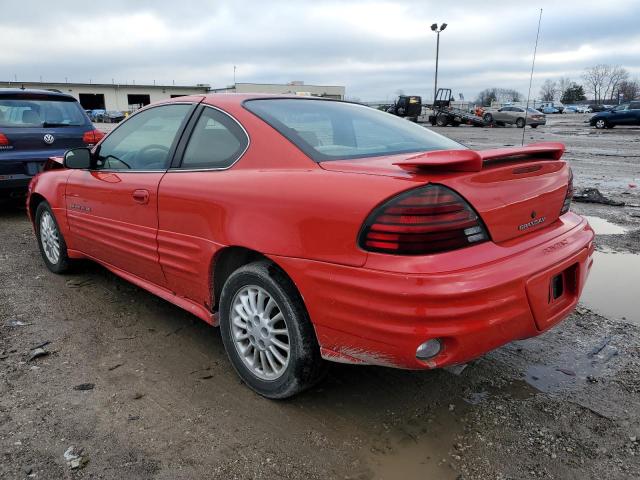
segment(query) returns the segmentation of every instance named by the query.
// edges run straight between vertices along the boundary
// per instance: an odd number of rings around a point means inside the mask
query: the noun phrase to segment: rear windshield
[[[259,99],[245,101],[245,107],[272,126],[297,146],[316,162],[367,157],[436,150],[465,149],[462,145],[414,123],[369,107],[344,102],[306,99]]]
[[[44,98],[14,98],[0,97],[0,127],[45,127],[68,126],[80,126],[87,123],[85,116],[78,103],[72,100],[61,100],[54,97]]]

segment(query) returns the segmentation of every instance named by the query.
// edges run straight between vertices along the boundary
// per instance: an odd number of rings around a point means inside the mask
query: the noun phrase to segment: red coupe
[[[464,363],[510,341],[535,336],[561,321],[575,308],[592,263],[594,232],[583,218],[569,211],[573,190],[571,169],[562,159],[563,144],[544,143],[515,148],[474,151],[413,123],[361,105],[324,99],[223,94],[183,97],[150,106],[129,117],[92,149],[77,148],[49,161],[44,171],[31,181],[28,209],[46,266],[55,273],[65,272],[75,259],[92,259],[129,281],[185,309],[209,323],[220,326],[224,345],[234,368],[247,385],[267,398],[287,398],[314,384],[324,372],[325,360],[411,369],[429,369]]]

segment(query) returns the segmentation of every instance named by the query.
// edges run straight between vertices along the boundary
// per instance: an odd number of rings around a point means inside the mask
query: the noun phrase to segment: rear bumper
[[[0,196],[15,196],[17,195],[22,196],[26,195],[27,190],[29,183],[33,177],[27,175],[19,174],[4,175],[0,174]]]
[[[511,341],[537,335],[556,324],[570,314],[576,305],[591,267],[594,233],[585,220],[567,213],[565,221],[561,220],[520,243],[503,246],[492,244],[485,248],[499,248],[503,256],[491,259],[483,252],[477,255],[478,261],[475,265],[444,271],[435,259],[432,263],[432,273],[403,273],[370,268],[370,264],[380,267],[380,262],[368,262],[363,269],[285,257],[273,257],[290,275],[303,296],[325,358],[331,360],[352,363],[372,364],[411,369],[437,368],[466,362]],[[431,338],[440,338],[443,348],[438,355],[427,361],[417,360],[415,354],[418,346]],[[562,297],[552,301],[549,291],[551,279],[560,274],[565,280],[565,291]],[[472,259],[481,245],[457,252]]]

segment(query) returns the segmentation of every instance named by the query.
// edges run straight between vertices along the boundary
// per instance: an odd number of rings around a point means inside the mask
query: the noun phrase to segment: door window
[[[155,107],[139,113],[128,120],[111,133],[100,146],[98,153],[97,168],[113,170],[131,170],[144,171],[165,170],[170,160],[169,156],[173,145],[193,105],[185,104],[175,104]]]
[[[181,168],[188,169],[204,169],[227,168],[237,161],[247,148],[248,138],[241,126],[227,114],[213,108],[205,107],[193,130],[184,154]]]

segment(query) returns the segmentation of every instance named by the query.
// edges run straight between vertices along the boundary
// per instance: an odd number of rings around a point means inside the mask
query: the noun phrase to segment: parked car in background
[[[512,106],[505,106],[500,109],[484,113],[483,118],[485,122],[490,124],[494,123],[497,125],[502,126],[508,124],[515,124],[518,128],[522,128],[525,126],[525,122],[533,128],[546,124],[546,118],[543,113],[530,107],[526,112],[526,107]]]
[[[412,122],[355,103],[302,97],[221,94],[180,98],[140,109],[93,148],[74,148],[32,180],[28,209],[45,266],[57,274],[67,271],[74,259],[92,259],[126,279],[220,328],[223,344],[232,365],[247,386],[269,398],[286,398],[314,385],[325,371],[323,360],[423,370],[464,363],[506,343],[538,335],[569,316],[578,302],[592,264],[594,233],[585,219],[569,211],[573,190],[571,169],[562,158],[565,146],[554,142],[476,152]]]
[[[565,106],[563,113],[578,113],[578,107],[576,106],[568,105],[570,106]]]
[[[97,122],[101,121],[102,116],[104,115],[105,111],[104,109],[93,109],[90,114],[89,117],[93,122]]]
[[[122,121],[126,116],[124,112],[118,111],[106,111],[101,117],[100,121],[104,123],[118,123]]]
[[[544,102],[540,104],[535,105],[537,109],[545,113],[554,114],[563,113],[565,106],[558,102],[554,102]],[[545,108],[549,108],[549,110],[545,112]]]
[[[104,135],[101,131],[95,130],[87,115],[75,98],[69,95],[42,90],[14,89],[0,89],[0,197],[18,197],[26,194],[28,184],[32,177],[41,170],[48,157],[61,155],[70,148],[95,145]]]
[[[590,113],[593,111],[591,107],[588,105],[579,105],[577,106],[576,106],[578,113]]]
[[[612,128],[618,125],[640,125],[640,101],[634,101],[629,103],[618,105],[610,110],[597,113],[590,118],[589,123],[599,129]]]
[[[540,110],[545,114],[557,114],[561,113],[560,110],[554,107],[550,106],[545,106]]]
[[[591,104],[590,107],[592,112],[601,112],[609,110],[611,107],[601,104]]]

